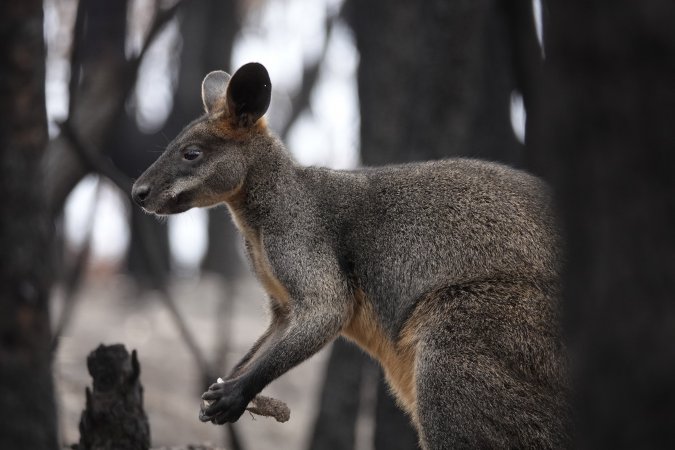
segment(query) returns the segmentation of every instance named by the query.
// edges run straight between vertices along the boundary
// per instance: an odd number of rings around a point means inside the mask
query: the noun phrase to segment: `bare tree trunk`
[[[359,416],[360,402],[359,393],[361,389],[364,371],[372,369],[364,358],[363,352],[351,343],[340,337],[333,345],[327,366],[320,401],[321,406],[316,420],[309,446],[312,450],[337,450],[354,448],[356,440],[356,422]]]
[[[0,178],[2,184],[3,200],[0,204],[0,246],[2,253],[0,260],[0,417],[0,448],[25,450],[57,449],[56,422],[50,361],[50,328],[47,304],[51,280],[49,268],[50,225],[47,215],[39,163],[43,155],[47,140],[44,84],[45,80],[45,61],[42,0],[26,0],[19,2],[3,2],[0,7],[0,128]]]
[[[576,383],[577,448],[672,448],[675,444],[675,234],[675,128],[672,121],[675,108],[675,3],[664,0],[602,4],[560,1],[549,1],[550,28],[545,31],[547,61],[539,108],[542,115],[534,140],[543,168],[556,187],[568,240],[565,300],[570,341],[577,360]]]
[[[135,349],[130,355],[123,344],[104,345],[100,344],[96,349],[90,352],[87,358],[87,369],[92,378],[92,388],[86,387],[86,407],[81,413],[79,426],[80,438],[77,450],[122,449],[127,450],[147,450],[150,446],[151,436],[148,418],[143,405],[143,387],[140,381],[140,363]]]
[[[373,2],[352,2],[350,16],[362,62],[358,72],[363,160],[366,165],[442,158],[450,156],[467,156],[514,161],[519,159],[520,148],[514,136],[510,122],[510,94],[515,87],[512,44],[502,3],[494,1],[454,1],[434,0],[421,3],[417,2],[377,0]]]

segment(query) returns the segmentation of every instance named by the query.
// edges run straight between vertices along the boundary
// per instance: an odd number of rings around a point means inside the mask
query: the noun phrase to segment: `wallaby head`
[[[215,71],[208,74],[202,82],[202,98],[206,113],[188,125],[168,146],[164,152],[141,176],[134,184],[132,194],[133,200],[147,211],[160,215],[180,213],[194,207],[208,207],[224,202],[238,191],[245,179],[251,159],[250,150],[260,138],[268,137],[263,117],[269,105],[271,96],[271,82],[266,69],[259,63],[250,63],[241,67],[232,77],[223,71]]]

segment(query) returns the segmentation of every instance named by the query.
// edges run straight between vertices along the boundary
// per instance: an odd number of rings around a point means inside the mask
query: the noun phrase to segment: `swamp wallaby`
[[[265,67],[252,62],[241,67],[232,77],[220,70],[207,75],[201,87],[206,114],[189,124],[133,186],[133,199],[147,211],[159,215],[179,213],[192,208],[226,204],[246,243],[252,266],[270,298],[271,325],[224,381],[213,385],[202,397],[215,402],[201,410],[200,419],[220,424],[238,420],[251,399],[269,383],[320,350],[340,334],[352,340],[381,363],[394,393],[418,430],[420,442],[425,449],[466,448],[549,448],[567,445],[565,359],[559,324],[558,283],[560,252],[556,225],[547,186],[534,176],[497,164],[463,158],[347,171],[298,166],[262,119],[270,103],[271,83]]]

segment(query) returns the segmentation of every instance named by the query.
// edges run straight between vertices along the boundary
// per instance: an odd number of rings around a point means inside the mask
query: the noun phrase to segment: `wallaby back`
[[[315,353],[339,334],[349,337],[381,362],[395,393],[417,427],[424,448],[499,447],[556,447],[566,441],[565,364],[558,323],[559,239],[547,187],[535,177],[502,165],[475,160],[457,159],[346,171],[298,166],[261,118],[269,104],[271,83],[264,67],[252,62],[230,77],[223,72],[213,72],[204,79],[202,91],[206,114],[186,127],[151,168],[135,183],[133,196],[146,210],[158,214],[177,213],[193,207],[226,203],[246,243],[252,266],[270,297],[272,316],[271,326],[239,363],[225,383],[216,384],[202,397],[215,402],[201,413],[202,420],[220,423],[237,420],[250,399],[271,381]]]

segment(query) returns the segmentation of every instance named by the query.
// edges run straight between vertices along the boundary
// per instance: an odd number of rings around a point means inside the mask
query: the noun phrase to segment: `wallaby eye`
[[[201,154],[201,150],[198,148],[194,146],[190,146],[184,151],[183,156],[184,160],[192,161],[198,158]]]

